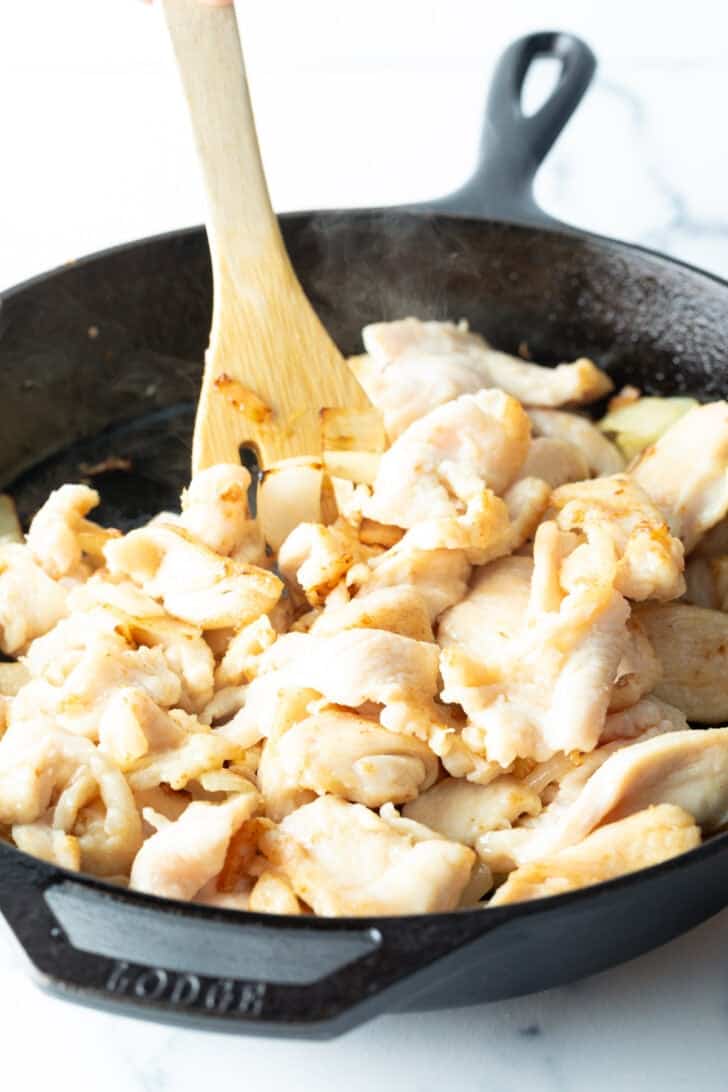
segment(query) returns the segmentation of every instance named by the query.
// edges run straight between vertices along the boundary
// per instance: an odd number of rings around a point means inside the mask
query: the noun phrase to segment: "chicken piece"
[[[376,589],[362,597],[358,597],[341,606],[327,607],[312,624],[310,631],[313,635],[329,635],[345,630],[359,628],[382,630],[420,641],[433,642],[434,638],[426,604],[424,598],[414,587],[405,585]]]
[[[428,840],[418,840],[415,835],[395,831],[387,822],[361,805],[347,803],[332,796],[323,796],[288,815],[277,829],[266,832],[261,839],[261,850],[276,869],[287,877],[296,895],[321,916],[417,913],[453,910],[458,904],[461,894],[469,880],[475,856],[469,848],[447,841],[430,831]]]
[[[490,907],[506,905],[515,902],[561,894],[661,863],[700,844],[700,832],[691,815],[679,807],[663,804],[642,811],[618,822],[614,822],[594,832],[577,845],[524,865],[511,873],[489,902]]]
[[[277,634],[267,615],[262,615],[233,636],[227,647],[215,674],[215,685],[220,688],[230,686],[236,686],[249,681],[257,675],[257,667],[260,657],[276,640]]]
[[[510,521],[507,550],[512,552],[521,548],[524,544],[532,539],[549,505],[551,490],[547,482],[539,478],[523,477],[514,483],[503,496]],[[482,561],[478,558],[470,558],[479,564],[493,560],[503,552],[491,549],[486,557]]]
[[[693,408],[666,431],[655,444],[646,449],[629,472],[662,512],[670,525],[672,533],[683,541],[686,553],[690,552],[704,533],[720,522],[728,511],[728,403],[721,401]]]
[[[617,561],[615,587],[624,597],[639,601],[650,598],[667,600],[681,596],[685,590],[683,550],[680,541],[672,536],[664,520],[647,495],[628,475],[620,474],[605,478],[565,485],[552,492],[551,503],[557,512],[556,521],[561,530],[581,532],[589,542],[596,536],[608,537],[613,545]]]
[[[191,718],[189,723],[178,722],[182,730],[180,740],[165,748],[159,748],[138,758],[128,773],[128,781],[134,792],[149,790],[167,784],[173,791],[187,788],[192,781],[198,781],[211,771],[222,771],[225,764],[245,760],[245,747],[220,729],[212,730]]]
[[[612,382],[589,361],[584,359],[550,368],[532,364],[493,349],[479,335],[469,332],[465,323],[420,322],[412,317],[403,320],[366,326],[362,334],[368,355],[351,362],[357,377],[371,400],[383,414],[388,437],[393,440],[413,422],[435,408],[464,394],[471,394],[487,387],[498,387],[529,405],[559,405],[570,402],[591,401],[612,390]]]
[[[658,682],[662,673],[662,668],[643,626],[637,617],[630,617],[627,623],[628,643],[618,669],[611,695],[609,706],[609,713],[622,711],[638,703],[642,697],[650,693]]]
[[[524,815],[536,816],[542,809],[541,799],[535,791],[514,777],[507,775],[496,778],[487,785],[474,784],[460,779],[447,778],[421,794],[403,808],[403,815],[424,825],[450,839],[474,847],[479,836],[486,831],[512,826]]]
[[[126,872],[141,842],[141,823],[130,788],[120,770],[89,741],[61,730],[42,718],[35,721],[11,726],[0,741],[0,824],[33,824],[43,817],[58,792],[55,827],[77,836],[83,870],[101,875],[114,875]],[[101,807],[98,821],[84,830],[75,829],[77,816],[72,808],[65,806],[72,825],[60,824],[63,793],[80,774],[94,786],[93,792],[99,794]]]
[[[364,504],[364,516],[386,524],[410,529],[420,522],[462,515],[468,501],[481,495],[486,488],[501,495],[516,478],[527,454],[530,438],[528,418],[519,403],[501,391],[490,390],[463,396],[436,409],[410,426],[382,456],[371,498]]]
[[[432,698],[437,688],[438,654],[435,645],[379,630],[367,629],[352,629],[329,636],[290,634],[282,636],[261,659],[261,672],[250,688],[263,681],[266,670],[279,670],[287,686],[308,688],[321,694],[333,703],[356,708],[370,701],[378,704]]]
[[[534,564],[531,558],[515,556],[500,559],[476,571],[466,597],[459,603],[442,614],[439,620],[437,635],[438,643],[445,649],[461,650],[480,663],[508,668],[511,656],[511,641],[521,636],[525,625]]]
[[[654,688],[655,695],[682,710],[690,721],[715,725],[728,721],[728,618],[725,613],[682,603],[648,605],[640,609],[638,617],[647,634],[662,668],[662,676]]]
[[[37,708],[52,717],[65,730],[97,741],[100,723],[109,703],[120,688],[130,688],[143,690],[158,707],[169,708],[177,704],[181,693],[179,677],[171,671],[161,649],[142,647],[130,649],[119,635],[112,633],[98,636],[79,656],[64,678],[35,679],[21,689],[14,700],[11,715],[13,722],[32,718]]]
[[[185,738],[186,733],[180,723],[159,707],[142,688],[130,687],[112,690],[99,719],[99,750],[108,755],[123,772],[131,769],[136,762],[151,751],[164,750],[175,747]]]
[[[178,820],[166,824],[145,842],[135,857],[131,870],[130,885],[131,889],[169,898],[191,900],[222,870],[230,840],[243,823],[254,814],[260,803],[259,795],[252,789],[247,793],[234,796],[221,805],[195,801],[187,807]]]
[[[37,858],[72,871],[79,871],[81,867],[81,851],[78,839],[59,830],[54,829],[45,823],[39,822],[28,824],[15,824],[11,829],[11,836],[18,849]]]
[[[401,803],[412,800],[436,781],[439,761],[424,743],[413,737],[388,731],[369,719],[334,709],[324,709],[289,728],[284,733],[270,737],[264,747],[258,772],[258,782],[271,818],[278,820],[303,802],[299,798],[300,790],[308,790],[320,796],[328,793],[375,808],[390,801]]]
[[[547,435],[535,437],[532,441],[525,461],[521,470],[521,478],[534,477],[544,481],[553,489],[565,484],[584,480],[590,477],[590,469],[588,461],[582,450],[573,443]]]
[[[365,546],[359,540],[353,528],[341,518],[336,523],[328,527],[320,524],[301,523],[292,531],[281,545],[278,556],[279,571],[294,592],[300,589],[311,606],[321,606],[335,586],[344,578],[351,567],[379,554],[381,550]]]
[[[728,555],[713,557],[707,557],[692,555],[686,566],[685,575],[687,587],[685,597],[686,601],[697,606],[728,613]]]
[[[630,739],[665,732],[687,730],[689,726],[684,714],[680,709],[649,695],[626,708],[617,712],[610,712],[605,721],[604,727],[599,741],[600,745],[622,739]]]
[[[546,437],[566,442],[577,448],[586,459],[591,473],[599,476],[616,474],[625,468],[625,460],[614,444],[609,441],[589,419],[578,414],[546,409],[531,409],[528,414],[535,437]]]
[[[110,574],[130,577],[151,597],[160,601],[171,615],[205,629],[240,627],[272,609],[280,597],[283,583],[273,574],[259,567],[218,555],[181,528],[165,524],[157,524],[134,530],[122,538],[106,544],[105,552]]]
[[[411,553],[415,551],[434,552],[441,549],[464,551],[467,561],[473,564],[481,565],[509,553],[514,546],[517,536],[516,530],[512,527],[507,504],[490,490],[486,489],[472,494],[461,514],[424,519],[408,530],[397,546],[404,553]],[[535,524],[546,505],[542,505],[539,513],[533,516],[531,497],[521,497],[523,482],[512,488],[519,491],[517,503],[520,517]],[[544,483],[540,483],[541,489],[548,491]],[[520,507],[525,507],[527,511],[521,512]],[[533,481],[529,480],[529,488]]]
[[[65,615],[67,608],[67,594],[64,588],[52,580],[34,560],[27,546],[12,543],[0,544],[0,651],[12,656],[25,649],[32,639],[48,632]]]
[[[260,564],[265,557],[265,544],[257,521],[250,518],[248,507],[248,492],[251,482],[250,474],[243,466],[236,464],[218,464],[196,474],[189,486],[182,494],[182,512],[179,523],[197,539],[219,554],[233,557],[241,561]]]
[[[383,588],[398,587],[412,587],[419,593],[425,603],[431,624],[445,610],[462,599],[466,593],[471,567],[464,551],[443,549],[429,551],[405,548],[398,545],[370,562],[370,571],[355,596],[355,601],[365,600]]]
[[[71,574],[79,565],[87,548],[98,558],[100,554],[100,548],[106,540],[117,536],[118,532],[108,531],[85,519],[88,512],[99,504],[100,499],[97,491],[84,485],[66,484],[51,493],[48,499],[36,514],[31,523],[27,538],[27,546],[34,559],[50,577],[56,580]]]
[[[506,767],[519,757],[545,761],[558,751],[591,751],[599,739],[619,664],[627,645],[628,603],[612,588],[610,567],[592,547],[579,547],[589,551],[589,561],[579,573],[572,566],[572,583],[562,587],[560,574],[565,551],[572,543],[550,521],[539,526],[534,546],[534,562],[527,623],[520,636],[511,637],[503,630],[488,640],[483,661],[453,647],[442,650],[441,671],[445,686],[440,699],[461,705],[468,719],[461,736],[470,749]],[[494,650],[491,662],[488,649]]]
[[[252,912],[299,915],[302,913],[302,908],[295,894],[286,877],[270,870],[266,870],[258,878],[250,894],[248,907]]]

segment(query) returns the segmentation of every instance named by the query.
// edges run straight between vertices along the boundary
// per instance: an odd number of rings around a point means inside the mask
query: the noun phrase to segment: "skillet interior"
[[[343,352],[360,352],[360,329],[368,322],[412,314],[427,318],[465,318],[498,347],[514,352],[525,346],[534,359],[552,364],[588,353],[611,373],[617,384],[629,381],[652,393],[688,392],[706,400],[728,394],[724,364],[728,330],[727,285],[706,274],[653,254],[609,241],[536,228],[427,215],[328,212],[283,217],[285,240],[302,283]],[[0,437],[0,483],[13,491],[26,521],[55,485],[84,476],[82,469],[112,455],[131,458],[132,472],[108,472],[96,480],[105,501],[99,518],[126,526],[164,507],[175,507],[188,474],[192,418],[210,320],[211,277],[206,242],[201,228],[130,244],[71,265],[7,293],[0,312],[0,402],[4,412]]]
[[[630,381],[653,393],[688,392],[706,400],[728,394],[723,364],[728,322],[728,285],[694,269],[607,240],[493,222],[364,212],[289,216],[283,222],[287,245],[306,289],[344,353],[357,352],[362,324],[403,315],[466,318],[498,346],[515,352],[524,342],[535,359],[556,363],[588,352],[620,383]],[[174,504],[188,475],[192,415],[209,323],[210,273],[204,233],[196,229],[120,247],[19,287],[3,297],[0,315],[0,397],[4,412],[0,443],[0,484],[14,493],[26,521],[54,486],[82,475],[81,467],[114,455],[132,458],[132,472],[109,472],[95,480],[106,501],[100,518],[127,525]],[[723,835],[680,860],[568,898],[488,912],[373,921],[316,923],[316,933],[378,936],[382,952],[351,966],[311,987],[267,986],[264,1001],[243,1014],[259,1031],[331,1035],[378,1007],[368,976],[376,974],[378,990],[429,960],[483,934],[474,944],[433,967],[429,993],[423,977],[389,991],[387,1005],[435,1006],[508,996],[576,978],[638,954],[713,914],[725,901],[719,858],[728,846]],[[0,905],[39,968],[78,999],[117,1004],[120,983],[131,983],[136,1009],[164,1018],[178,1019],[174,991],[189,980],[139,965],[133,974],[115,978],[119,964],[84,952],[105,951],[96,938],[121,930],[127,911],[138,934],[132,907],[161,902],[119,892],[83,878],[64,883],[61,871],[0,846],[4,858]],[[203,922],[226,921],[241,944],[252,930],[265,928],[265,944],[286,943],[296,920],[234,915],[168,904],[158,928],[174,937],[187,960],[204,947]],[[96,939],[69,948],[44,903],[51,889],[83,892],[81,914]],[[220,1014],[220,1023],[241,1031],[241,1011]],[[370,1000],[337,1022],[332,1016],[368,994]],[[168,994],[139,992],[163,979]],[[108,891],[94,909],[88,893]],[[219,979],[202,979],[205,989],[218,990]],[[152,933],[148,959],[155,959]]]

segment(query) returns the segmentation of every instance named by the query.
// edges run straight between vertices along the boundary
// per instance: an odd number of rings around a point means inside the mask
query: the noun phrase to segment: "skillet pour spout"
[[[704,920],[727,903],[728,835],[718,835],[691,852],[654,868],[570,894],[523,904],[414,917],[341,919],[299,918],[229,911],[142,895],[32,859],[0,839],[0,908],[44,985],[63,997],[133,1015],[244,1033],[329,1038],[381,1012],[464,1005],[553,987],[634,957]],[[343,353],[356,353],[362,325],[412,312],[423,318],[465,318],[494,344],[512,353],[525,340],[535,358],[549,362],[592,355],[618,384],[630,381],[649,393],[688,393],[705,400],[728,396],[724,349],[728,339],[728,283],[640,248],[561,228],[535,206],[533,176],[589,84],[595,61],[588,47],[568,33],[542,33],[514,42],[499,63],[489,95],[480,160],[475,176],[452,197],[407,209],[299,213],[281,218],[286,244],[304,288]],[[131,460],[131,470],[110,470],[97,480],[105,502],[100,518],[125,528],[176,502],[188,475],[192,420],[210,319],[211,280],[204,232],[196,228],[122,246],[45,275],[4,294],[0,314],[0,395],[5,413],[0,445],[1,479],[26,521],[52,489],[113,455]],[[525,118],[519,100],[529,65],[542,55],[556,56],[563,66],[557,86],[536,114]]]

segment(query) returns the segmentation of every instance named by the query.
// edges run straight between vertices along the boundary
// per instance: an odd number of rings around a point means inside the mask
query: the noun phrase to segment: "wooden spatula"
[[[290,263],[270,201],[258,146],[234,7],[207,7],[194,0],[164,0],[163,6],[188,106],[207,196],[207,228],[212,257],[214,292],[212,327],[193,439],[193,473],[219,462],[238,462],[240,445],[254,446],[263,467],[282,457],[315,454],[321,450],[319,411],[322,407],[367,408],[369,402],[307,300]]]

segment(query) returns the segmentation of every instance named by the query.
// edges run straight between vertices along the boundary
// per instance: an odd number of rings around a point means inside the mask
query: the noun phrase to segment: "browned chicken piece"
[[[440,549],[431,551],[405,548],[399,544],[369,563],[370,570],[355,597],[355,601],[365,600],[384,588],[401,587],[413,588],[423,598],[431,624],[445,610],[462,599],[466,592],[471,567],[463,550]]]
[[[250,475],[244,467],[236,464],[219,464],[197,474],[182,495],[180,524],[198,539],[215,552],[247,562],[259,563],[265,558],[265,545],[258,523],[250,517],[247,498],[251,480]]]
[[[81,563],[86,550],[98,558],[103,543],[116,535],[85,519],[88,512],[99,504],[100,500],[98,492],[84,485],[66,484],[55,490],[34,517],[27,536],[27,546],[34,558],[52,579],[59,579],[73,573]]]
[[[627,474],[616,475],[562,486],[553,492],[550,502],[557,512],[556,521],[561,530],[581,532],[589,542],[599,537],[613,546],[616,567],[614,587],[625,597],[635,600],[653,598],[668,600],[682,595],[685,589],[683,552],[682,543],[671,535],[663,517],[647,495]]]
[[[388,435],[392,441],[409,425],[435,408],[464,394],[472,394],[484,388],[498,387],[527,405],[557,406],[569,403],[593,401],[612,390],[612,382],[592,362],[584,358],[552,368],[537,365],[491,348],[483,338],[469,331],[465,323],[429,322],[409,318],[393,322],[373,324],[363,330],[363,340],[368,355],[351,361],[356,375],[371,400],[383,414]]]
[[[678,807],[664,804],[648,808],[627,818],[603,827],[586,837],[580,844],[526,864],[511,873],[488,903],[493,907],[560,894],[604,881],[663,862],[700,844],[700,830],[689,813]]]
[[[313,635],[330,635],[344,630],[358,628],[383,630],[421,641],[435,641],[425,599],[415,587],[403,585],[370,590],[367,595],[357,597],[342,606],[327,607],[312,624],[310,631]]]
[[[322,916],[418,913],[453,910],[457,906],[476,859],[471,849],[445,840],[417,824],[417,833],[400,832],[362,805],[347,803],[332,796],[323,796],[288,815],[277,828],[266,832],[261,839],[261,848],[274,867],[287,877],[296,895]]]
[[[273,608],[282,593],[282,582],[272,573],[253,565],[217,554],[182,528],[169,524],[157,524],[143,527],[107,544],[105,552],[110,573],[114,576],[130,577],[150,597],[160,601],[171,616],[206,629],[241,626]]]
[[[645,450],[630,473],[660,509],[669,523],[673,533],[683,541],[686,553],[690,552],[706,532],[722,520],[728,510],[728,403],[720,401],[693,408],[668,429],[655,444]]]

